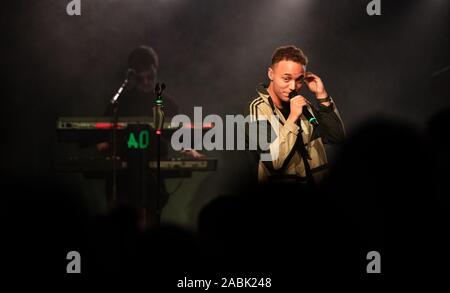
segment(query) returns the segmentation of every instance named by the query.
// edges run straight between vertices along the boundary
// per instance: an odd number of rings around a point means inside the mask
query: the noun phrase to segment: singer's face
[[[136,86],[137,90],[142,92],[148,94],[153,92],[156,80],[156,68],[152,66],[152,68],[148,70],[146,70],[140,71],[136,73]]]
[[[299,91],[303,84],[303,80],[305,72],[305,68],[302,64],[289,60],[283,60],[268,68],[268,75],[271,82],[268,89],[271,89],[275,95],[274,99],[278,99],[285,102],[289,102],[289,93],[294,90]]]

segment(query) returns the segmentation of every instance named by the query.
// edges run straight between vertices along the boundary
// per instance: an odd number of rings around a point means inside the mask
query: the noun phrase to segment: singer
[[[284,46],[276,49],[272,56],[272,61],[268,69],[268,75],[269,81],[268,85],[258,85],[257,90],[258,96],[250,102],[246,110],[250,115],[252,123],[275,123],[279,125],[270,125],[276,134],[276,138],[270,138],[270,153],[274,159],[267,161],[258,159],[262,151],[253,152],[258,163],[257,172],[259,182],[280,182],[297,183],[314,188],[323,178],[326,173],[327,165],[327,157],[324,143],[340,143],[344,138],[344,126],[333,99],[328,94],[321,78],[315,74],[306,70],[308,59],[301,49],[294,46]],[[317,100],[318,108],[314,107],[312,103],[298,93],[304,84]],[[246,130],[248,141],[251,137]],[[270,119],[273,115],[278,119]],[[278,151],[278,155],[273,154]]]

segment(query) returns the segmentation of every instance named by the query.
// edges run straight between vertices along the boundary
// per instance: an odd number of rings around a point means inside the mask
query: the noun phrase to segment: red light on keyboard
[[[156,134],[159,135],[161,135],[162,132],[160,130],[156,130]]]
[[[214,126],[214,123],[204,123],[202,126],[203,129],[209,129],[214,128],[215,124]]]
[[[98,129],[112,129],[113,127],[113,123],[107,122],[98,122],[100,123],[95,123],[95,128]],[[116,125],[116,129],[121,129],[125,128],[125,124],[121,123],[117,123]]]
[[[184,129],[185,128],[194,129],[210,129],[214,127],[214,123],[208,123],[198,124],[191,123],[187,124],[183,124]]]

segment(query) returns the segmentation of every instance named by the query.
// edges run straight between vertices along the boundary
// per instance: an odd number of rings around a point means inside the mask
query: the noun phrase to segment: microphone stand
[[[155,87],[155,94],[156,98],[155,101],[155,105],[153,108],[154,125],[156,137],[157,146],[156,153],[157,160],[156,177],[157,182],[156,205],[155,211],[156,213],[156,225],[159,226],[161,218],[160,200],[161,196],[161,172],[160,168],[161,156],[161,138],[164,121],[163,101],[162,94],[165,88],[165,84],[163,82],[161,86],[157,83]]]
[[[115,202],[117,198],[117,134],[118,112],[118,102],[120,97],[123,90],[128,84],[131,73],[134,73],[135,70],[129,69],[127,73],[126,77],[122,84],[116,93],[110,101],[112,108],[112,166],[112,171],[113,175],[112,186],[112,201]]]

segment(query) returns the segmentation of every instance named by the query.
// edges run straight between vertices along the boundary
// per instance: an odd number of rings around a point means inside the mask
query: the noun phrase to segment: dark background
[[[178,0],[81,1],[82,16],[67,16],[66,9],[68,1],[16,1],[2,4],[2,67],[3,75],[2,96],[2,174],[15,178],[53,177],[51,162],[59,147],[55,139],[55,122],[58,116],[98,116],[121,83],[126,69],[126,58],[131,49],[143,44],[153,46],[160,56],[159,79],[167,84],[168,92],[177,102],[184,113],[191,114],[194,106],[203,106],[203,115],[215,113],[220,115],[242,113],[247,102],[254,96],[257,83],[266,81],[266,72],[273,49],[280,45],[293,44],[303,49],[310,59],[309,69],[322,77],[329,93],[333,96],[349,131],[371,117],[379,115],[408,121],[421,128],[433,113],[450,103],[445,94],[438,94],[432,78],[439,71],[449,67],[449,1],[382,1],[382,16],[367,16],[366,11],[367,0],[320,1],[268,0],[200,0],[196,1]],[[448,86],[443,76],[439,87]]]

